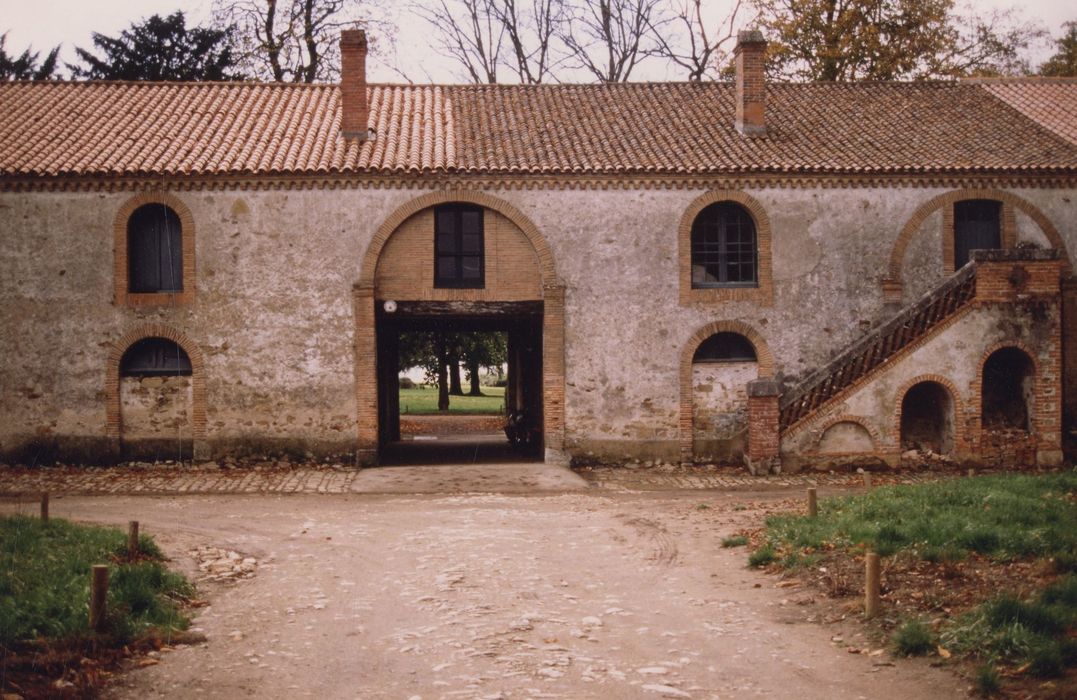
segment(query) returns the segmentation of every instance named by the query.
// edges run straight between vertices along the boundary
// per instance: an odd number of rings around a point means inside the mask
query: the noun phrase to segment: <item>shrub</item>
[[[776,561],[778,557],[777,553],[770,544],[766,544],[750,554],[748,562],[750,567],[755,568],[761,567],[767,565]]]
[[[413,389],[416,385],[414,381],[408,377],[404,376],[399,378],[399,389]]]
[[[935,649],[936,645],[933,635],[929,627],[919,620],[909,620],[896,630],[892,638],[892,642],[896,653],[902,656],[917,656],[924,655]]]
[[[724,538],[721,543],[723,548],[728,548],[744,546],[748,545],[748,537],[741,535]]]

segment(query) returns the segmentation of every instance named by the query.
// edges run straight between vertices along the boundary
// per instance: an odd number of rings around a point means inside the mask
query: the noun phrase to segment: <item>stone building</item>
[[[1072,250],[1077,249],[1077,84],[1066,80],[847,84],[764,84],[760,35],[739,37],[736,83],[519,86],[367,85],[363,34],[344,32],[342,85],[83,83],[0,83],[0,458],[30,462],[60,458],[102,461],[144,453],[159,444],[186,445],[197,458],[264,452],[350,457],[369,464],[398,433],[396,341],[402,331],[434,327],[506,330],[510,346],[509,407],[526,410],[549,458],[747,461],[753,468],[823,466],[871,457],[894,465],[910,447],[972,461],[1056,464],[1076,410]]]

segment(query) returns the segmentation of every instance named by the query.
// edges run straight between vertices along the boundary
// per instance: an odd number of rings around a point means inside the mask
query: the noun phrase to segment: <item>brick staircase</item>
[[[905,308],[855,342],[823,367],[809,375],[791,390],[785,393],[780,402],[779,431],[784,432],[822,407],[845,389],[881,366],[972,301],[975,296],[977,264],[973,262],[965,266],[954,275],[916,302]]]

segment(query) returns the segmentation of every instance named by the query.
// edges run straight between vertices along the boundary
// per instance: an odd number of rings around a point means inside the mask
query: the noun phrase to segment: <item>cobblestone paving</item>
[[[228,468],[169,464],[84,467],[61,466],[30,468],[0,465],[0,496],[26,496],[44,492],[77,495],[120,494],[126,495],[227,494],[360,493],[372,491],[361,476],[370,471],[338,465],[280,465],[268,464]],[[864,485],[864,475],[853,473],[820,473],[755,477],[732,468],[685,467],[660,465],[655,467],[582,467],[575,470],[592,488],[615,491],[708,490],[777,490],[803,488],[811,486],[845,488]],[[917,472],[906,471],[872,475],[872,484],[916,483],[957,476],[958,472],[946,470]],[[470,480],[460,485],[446,486],[446,492],[485,491],[481,482]],[[500,465],[489,465],[491,470],[497,470]],[[405,468],[391,467],[396,472]],[[421,471],[427,467],[412,467]]]

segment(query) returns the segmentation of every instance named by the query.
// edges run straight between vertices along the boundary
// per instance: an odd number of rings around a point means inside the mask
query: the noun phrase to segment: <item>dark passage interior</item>
[[[936,382],[924,381],[910,388],[903,398],[901,409],[901,446],[903,450],[915,449],[931,451],[938,454],[947,454],[953,449],[954,437],[954,412],[953,401],[947,388]]]
[[[542,302],[459,302],[403,301],[387,305],[379,300],[376,310],[380,465],[405,465],[539,461],[543,455],[542,354]],[[437,410],[438,390],[431,388],[422,400],[424,411],[401,405],[400,375],[403,357],[416,354],[408,346],[418,334],[430,334],[434,354],[440,351],[437,339],[449,334],[464,335],[478,333],[499,333],[505,342],[507,371],[504,384],[504,410],[499,416],[466,416]],[[465,376],[463,389],[466,394],[470,385]],[[446,373],[442,373],[441,382],[450,380]],[[406,429],[402,431],[402,414]]]
[[[982,420],[984,429],[1013,429],[1030,432],[1030,407],[1034,384],[1032,360],[1020,348],[1008,347],[997,350],[989,357],[983,368],[982,389]]]

